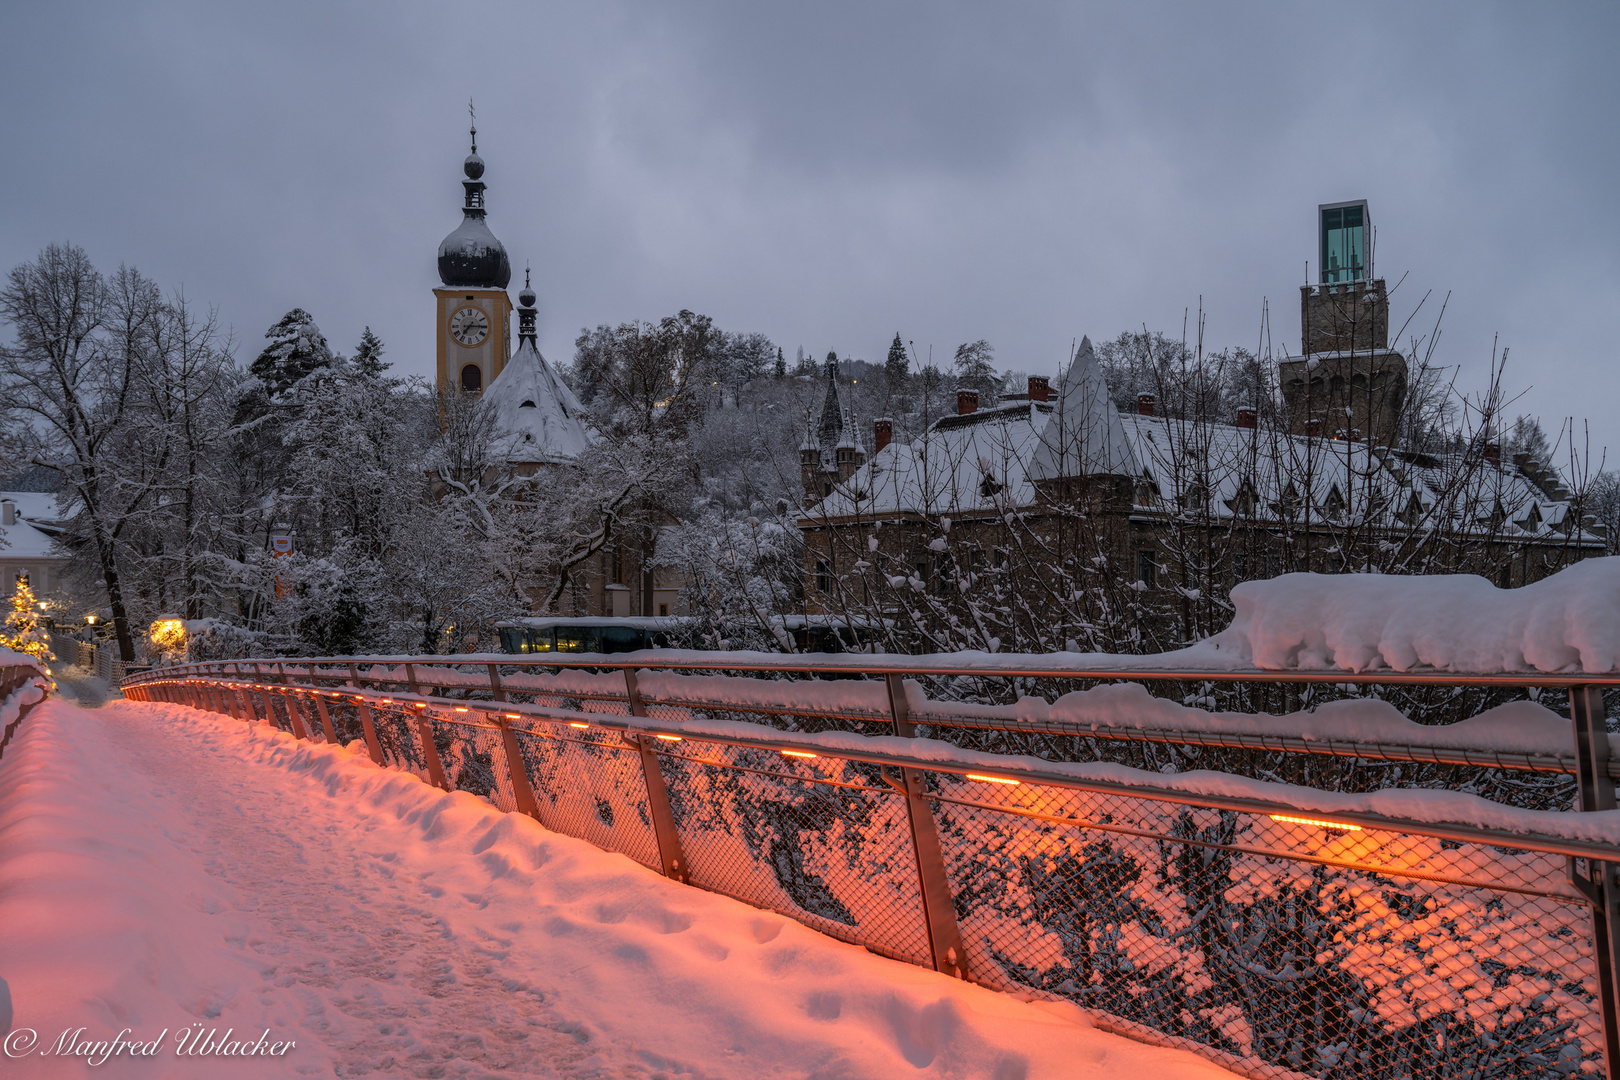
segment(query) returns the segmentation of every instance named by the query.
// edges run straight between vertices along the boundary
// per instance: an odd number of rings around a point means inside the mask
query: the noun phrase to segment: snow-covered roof
[[[893,442],[875,455],[816,507],[815,517],[902,513],[950,513],[1032,503],[1035,491],[1028,478],[1028,462],[1051,405],[1021,403],[959,416],[945,417],[911,443]]]
[[[15,503],[16,523],[8,527],[0,523],[0,559],[15,559],[64,558],[53,546],[53,537],[61,515],[57,507],[57,495],[48,493],[0,491],[0,502]]]
[[[1571,520],[1572,505],[1555,484],[1535,482],[1535,466],[1490,461],[1479,455],[1447,458],[1392,450],[1360,442],[1293,435],[1226,424],[1116,411],[1089,342],[1085,341],[1066,375],[1056,404],[1020,402],[938,421],[917,441],[892,443],[828,495],[806,519],[1003,510],[1035,504],[1041,480],[1101,474],[1135,478],[1135,508],[1144,514],[1192,508],[1220,519],[1282,520],[1327,526],[1358,522],[1490,534],[1509,539],[1602,543],[1601,536]]]
[[[1060,383],[1056,410],[1042,431],[1040,444],[1030,465],[1032,479],[1044,480],[1093,475],[1133,476],[1139,474],[1138,460],[1125,436],[1118,411],[1114,407],[1089,337],[1085,337]]]
[[[484,392],[485,403],[494,410],[505,460],[516,463],[555,463],[574,458],[588,447],[596,436],[587,423],[581,403],[526,335],[508,363]]]

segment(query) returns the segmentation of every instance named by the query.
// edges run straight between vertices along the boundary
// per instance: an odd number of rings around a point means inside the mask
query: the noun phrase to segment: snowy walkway
[[[0,764],[0,977],[9,987],[16,1029],[35,1029],[46,1048],[72,1028],[103,1040],[128,1027],[145,1040],[170,1031],[158,1058],[117,1060],[95,1068],[35,1051],[0,1068],[5,1076],[212,1077],[348,1076],[427,1077],[967,1077],[1003,1080],[1043,1077],[1224,1077],[1230,1075],[1185,1053],[1149,1048],[1093,1029],[1069,1006],[1023,1002],[865,953],[770,914],[662,879],[624,858],[554,834],[464,793],[446,794],[359,756],[177,707],[116,702],[91,711],[55,699],[34,709]],[[284,1057],[247,1060],[176,1057],[174,1034],[190,1025],[297,1042]]]

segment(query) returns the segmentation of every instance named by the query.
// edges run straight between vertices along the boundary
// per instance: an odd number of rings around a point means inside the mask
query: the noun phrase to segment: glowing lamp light
[[[419,703],[413,703],[412,707],[418,709],[426,709],[426,703],[417,702]]]
[[[468,712],[467,707],[454,707],[454,712],[464,713]]]
[[[590,725],[588,723],[580,722],[569,722],[569,727],[582,730],[588,730]]]
[[[1352,832],[1364,831],[1361,826],[1352,824],[1334,822],[1320,819],[1287,815],[1274,815],[1269,815],[1272,820],[1280,822],[1308,825],[1328,829]]]
[[[781,752],[783,756],[808,759],[814,759],[818,757],[817,754],[799,751],[783,750]]]
[[[671,742],[678,742],[682,741],[681,737],[662,734],[657,734],[655,737],[660,740]]]
[[[978,774],[966,774],[969,780],[1013,786],[1018,786],[1021,782],[1014,779]]]
[[[503,716],[507,719],[513,719],[513,720],[522,718],[520,714],[510,713],[504,713]]]
[[[183,649],[186,643],[186,633],[183,621],[177,617],[165,616],[157,619],[151,626],[148,632],[149,641],[160,650],[166,652],[174,652]]]

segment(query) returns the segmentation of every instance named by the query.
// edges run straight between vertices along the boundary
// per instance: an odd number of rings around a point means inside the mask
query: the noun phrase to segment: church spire
[[[463,162],[465,198],[462,224],[444,239],[439,249],[438,267],[444,286],[506,289],[512,270],[505,249],[490,231],[486,222],[484,162],[477,152],[475,116],[470,121],[471,151]]]
[[[536,295],[530,285],[530,270],[526,264],[524,286],[518,297],[519,331],[520,349],[524,341],[537,348],[536,341]]]

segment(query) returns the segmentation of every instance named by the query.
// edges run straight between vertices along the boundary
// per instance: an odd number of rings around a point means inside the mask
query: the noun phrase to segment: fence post
[[[654,830],[664,875],[685,884],[690,884],[690,872],[680,842],[657,754],[649,745],[650,736],[638,732],[630,739],[639,750],[648,799],[648,807]],[[635,671],[627,666],[624,671],[629,709],[633,716],[646,717],[647,712],[639,693]]]
[[[504,755],[506,760],[510,783],[518,811],[540,821],[537,799],[528,776],[521,750],[509,721],[504,717],[499,720]]]
[[[381,765],[384,761],[384,757],[375,728],[369,707],[365,701],[361,699],[355,703],[362,724],[363,734],[372,762]]]
[[[917,770],[903,767],[900,771],[918,872],[925,927],[934,964],[937,971],[962,979],[968,979],[967,965],[934,817],[923,790],[921,773]],[[897,672],[884,675],[896,735],[903,738],[914,738],[914,726],[909,719],[909,710],[902,678]]]
[[[428,710],[424,709],[417,712],[417,725],[422,751],[429,775],[430,782],[443,790],[451,790],[437,750],[433,732],[432,723],[428,717]]]
[[[1620,862],[1588,860],[1586,880],[1575,880],[1592,905],[1592,929],[1605,1043],[1605,1065],[1609,1080],[1620,1078],[1620,987],[1615,976],[1620,969]],[[1594,686],[1571,686],[1570,693],[1572,726],[1574,731],[1580,809],[1585,812],[1608,810],[1616,808],[1615,786],[1608,774],[1610,751],[1602,689]]]
[[[410,692],[413,696],[421,697],[421,691],[415,673],[414,664],[406,663],[405,666],[407,681]]]
[[[487,665],[489,680],[491,685],[493,700],[500,702],[506,702],[508,698],[502,686],[498,672],[498,665],[492,663]]]
[[[321,722],[326,742],[335,746],[339,742],[325,700],[321,695],[321,691],[317,688],[314,692],[315,707]]]

